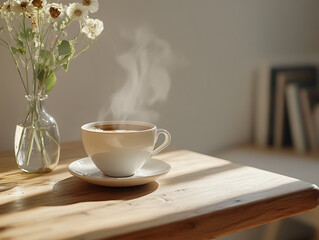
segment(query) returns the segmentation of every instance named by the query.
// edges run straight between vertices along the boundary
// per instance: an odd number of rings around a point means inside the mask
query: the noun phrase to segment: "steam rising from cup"
[[[99,120],[105,120],[110,118],[113,120],[136,120],[154,122],[158,119],[159,115],[153,108],[154,105],[165,101],[168,96],[171,84],[170,76],[168,70],[173,63],[174,59],[170,46],[167,42],[157,37],[150,31],[144,28],[139,28],[132,37],[127,34],[122,35],[133,43],[133,47],[128,51],[118,56],[117,61],[126,72],[127,76],[123,86],[111,96],[111,100],[107,110],[102,109],[99,114]]]

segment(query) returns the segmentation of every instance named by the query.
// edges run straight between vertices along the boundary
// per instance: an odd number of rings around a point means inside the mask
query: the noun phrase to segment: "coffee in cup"
[[[126,177],[131,176],[146,163],[147,160],[164,149],[170,144],[171,138],[169,132],[164,129],[158,129],[154,124],[142,122],[126,121],[124,122],[95,122],[86,124],[81,127],[82,133],[82,140],[85,150],[96,166],[98,168],[106,175],[114,177]],[[160,134],[166,135],[163,143],[154,150],[154,147]]]

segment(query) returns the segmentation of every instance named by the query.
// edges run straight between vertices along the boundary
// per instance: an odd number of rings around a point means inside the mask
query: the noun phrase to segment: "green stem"
[[[0,42],[5,45],[8,49],[13,60],[15,64],[20,78],[22,82],[24,88],[26,92],[26,94],[29,94],[28,88],[26,86],[20,70],[18,62],[15,58],[10,46],[9,43],[8,43],[2,39],[0,39]]]
[[[42,130],[40,126],[39,120],[37,124],[38,126],[39,127],[35,128],[35,131],[38,131],[39,135],[38,137],[38,134],[36,134],[35,141],[38,147],[39,151],[41,151],[41,154],[44,158],[45,164],[47,166],[49,166],[51,161],[49,156],[48,156],[47,152],[45,148],[43,135]]]
[[[22,82],[24,88],[27,95],[29,95],[29,92],[26,86],[20,70],[17,60],[15,58],[10,46],[9,47],[9,51],[12,57],[14,62],[15,62],[18,73]]]
[[[48,131],[45,131],[46,135],[54,142],[59,146],[60,145],[58,141],[51,136]]]
[[[70,61],[78,57],[84,53],[90,48],[92,44],[89,44],[89,45],[76,55],[72,57],[69,61]],[[59,68],[60,70],[62,66],[59,65],[55,68],[54,68],[48,77],[50,77],[52,73],[53,73],[59,70]]]
[[[60,38],[60,37],[64,30],[65,29],[70,25],[71,21],[69,21],[66,23],[66,27],[64,29],[60,30],[60,31],[50,51],[51,53],[56,47]]]
[[[41,35],[41,26],[40,21],[39,8],[37,11],[38,28],[40,38],[40,42],[42,42]]]
[[[72,60],[75,59],[87,51],[92,45],[93,44],[88,44],[83,50],[76,55],[72,57]]]
[[[49,166],[51,162],[51,160],[45,148],[43,133],[43,129],[41,128],[40,121],[40,115],[38,111],[38,109],[37,107],[35,108],[37,116],[37,120],[36,129],[38,130],[39,134],[41,149],[41,153],[43,156],[46,163],[46,166]],[[39,141],[38,139],[38,135],[36,135],[36,140]],[[40,108],[41,107],[41,103],[40,102],[36,104],[40,104]]]
[[[29,111],[31,115],[30,133],[30,143],[28,147],[27,155],[27,159],[26,164],[29,165],[30,161],[31,153],[33,148],[34,142],[34,136],[36,133],[36,129],[34,128],[35,114],[35,106],[34,104],[33,106],[31,101]],[[38,148],[39,150],[39,145]]]
[[[37,129],[39,133],[41,148],[41,152],[44,157],[47,167],[50,163],[50,159],[46,151],[44,143],[43,132],[41,131],[43,131],[40,125],[40,117],[38,112],[37,111],[38,118],[37,125]]]
[[[21,133],[19,142],[18,151],[16,153],[16,157],[18,157],[20,152],[22,143],[22,139],[24,135],[26,127],[24,125],[23,128],[22,133]]]
[[[60,30],[60,31],[52,47],[50,51],[51,52],[56,48],[58,41],[63,31],[64,30]]]
[[[23,138],[26,127],[26,123],[28,118],[30,115],[30,111],[29,111],[24,121],[23,125],[23,129],[20,137],[18,150],[16,154],[16,156],[18,156],[21,149],[22,142],[22,138]]]
[[[8,47],[9,44],[4,40],[0,38],[0,43],[1,41],[2,46],[7,47]]]
[[[26,85],[29,92],[29,80],[28,71],[28,67],[29,63],[26,57],[25,58],[25,66],[24,64],[25,68],[26,81]]]
[[[35,94],[36,92],[36,86],[35,71],[35,69],[36,71],[35,66],[33,58],[33,53],[31,51],[30,44],[29,46],[28,36],[26,30],[25,18],[25,14],[23,14],[23,30],[26,37],[26,45],[29,53],[30,59],[32,65],[33,75],[33,79],[34,88],[33,90]]]
[[[38,135],[37,134],[37,130],[39,129],[35,128],[34,127],[35,137],[36,138],[34,138],[39,152],[40,150],[43,156],[43,151],[42,146],[39,142]]]
[[[33,127],[32,130],[31,139],[27,154],[27,159],[26,163],[28,166],[30,162],[31,152],[31,151],[33,147],[34,141],[34,136],[35,130]]]

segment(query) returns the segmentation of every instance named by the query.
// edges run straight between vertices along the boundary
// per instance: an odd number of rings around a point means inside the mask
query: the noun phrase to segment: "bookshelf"
[[[273,146],[278,148],[282,148],[287,146],[291,146],[297,151],[301,153],[310,152],[314,152],[319,150],[319,93],[317,71],[317,65],[298,65],[290,66],[285,65],[281,66],[263,66],[257,78],[255,99],[254,138],[257,145],[262,146]]]

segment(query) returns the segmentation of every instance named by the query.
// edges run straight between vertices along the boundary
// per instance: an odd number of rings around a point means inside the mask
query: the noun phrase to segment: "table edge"
[[[272,198],[257,201],[253,203],[244,204],[215,212],[189,218],[179,221],[163,225],[111,237],[105,239],[112,240],[121,240],[128,239],[132,240],[136,239],[151,239],[155,240],[160,239],[172,239],[176,240],[183,239],[210,239],[233,233],[291,216],[308,211],[319,205],[319,188],[314,184],[310,184],[309,189],[299,191],[298,194],[294,192]],[[245,213],[240,217],[234,219],[233,210]],[[219,225],[219,218],[227,219],[227,226],[223,226]],[[252,217],[247,220],[247,212],[252,213]],[[276,209],[271,208],[272,205],[277,205]],[[194,235],[195,230],[201,234]],[[295,204],[297,199],[301,204]],[[264,214],[260,214],[262,210],[266,213]],[[215,221],[218,224],[212,225]],[[261,205],[263,205],[263,209],[261,209]],[[247,206],[249,206],[249,210],[247,210]],[[275,210],[280,209],[280,211]]]

